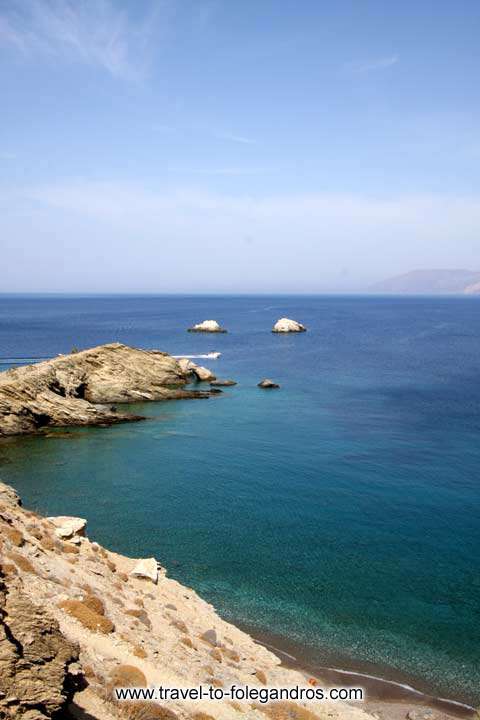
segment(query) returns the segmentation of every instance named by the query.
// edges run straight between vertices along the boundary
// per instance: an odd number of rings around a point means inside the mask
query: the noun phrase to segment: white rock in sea
[[[55,533],[59,538],[66,539],[71,538],[74,536],[84,536],[87,523],[86,519],[70,516],[53,516],[46,519],[55,526]]]
[[[156,584],[158,580],[158,562],[154,557],[139,560],[133,569],[129,574],[133,577],[142,578],[151,580],[152,582]]]
[[[187,330],[190,332],[201,332],[220,333],[224,333],[228,331],[221,327],[217,321],[213,320],[206,320],[202,322],[197,324]]]
[[[216,380],[216,376],[207,368],[200,366],[195,365],[190,369],[199,381],[212,381]]]
[[[287,318],[280,318],[275,324],[271,332],[278,333],[301,332],[306,332],[306,327],[300,323],[294,320]]]

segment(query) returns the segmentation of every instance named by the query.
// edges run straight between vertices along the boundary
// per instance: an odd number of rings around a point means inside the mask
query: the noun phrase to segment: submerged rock
[[[225,333],[228,331],[221,327],[217,321],[213,320],[206,320],[200,323],[199,323],[188,329],[189,332],[195,332],[218,333]]]
[[[223,387],[234,386],[238,383],[236,381],[229,379],[217,379],[215,380],[210,382],[211,387]]]
[[[280,385],[276,383],[270,379],[266,378],[268,379],[264,379],[258,383],[258,387],[265,389],[273,389],[280,388]]]
[[[300,323],[294,320],[287,318],[280,318],[275,324],[271,332],[278,333],[301,332],[306,332],[306,327]]]

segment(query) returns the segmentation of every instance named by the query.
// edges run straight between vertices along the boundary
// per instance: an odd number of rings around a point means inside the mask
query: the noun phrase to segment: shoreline
[[[357,663],[340,658],[331,653],[331,666],[322,665],[315,660],[313,653],[303,646],[280,636],[232,620],[231,622],[251,636],[255,642],[265,647],[277,655],[285,667],[299,671],[310,677],[314,676],[326,685],[341,686],[347,684],[354,686],[361,684],[367,695],[367,699],[358,705],[369,711],[377,711],[397,705],[404,710],[403,718],[412,705],[425,707],[458,718],[475,718],[477,708],[467,703],[430,694],[426,689],[419,689],[422,685],[422,680],[417,684],[416,679],[398,671],[390,670],[392,677],[388,678],[383,675],[382,670],[388,670],[371,665],[371,670],[366,663]],[[337,661],[352,665],[347,668],[338,667]]]

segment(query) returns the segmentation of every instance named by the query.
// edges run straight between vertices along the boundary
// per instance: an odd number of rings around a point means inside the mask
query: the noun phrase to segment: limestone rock
[[[195,362],[194,364],[190,359],[186,358],[179,358],[178,361],[177,361],[183,373],[188,374],[190,374],[195,366]]]
[[[265,389],[273,389],[278,388],[281,386],[270,379],[266,378],[268,379],[264,379],[258,383],[258,387]]]
[[[271,332],[278,333],[301,332],[306,332],[306,327],[300,323],[294,320],[287,318],[280,318],[275,324]]]
[[[210,382],[211,387],[225,387],[234,386],[238,383],[236,381],[229,379],[217,379],[215,380]]]
[[[215,381],[216,377],[209,369],[202,366],[195,365],[192,369],[193,373],[199,381]]]
[[[85,530],[87,523],[86,519],[70,516],[56,516],[47,518],[55,527],[55,533],[59,538],[66,539],[72,538],[74,536],[85,536]]]
[[[156,584],[158,580],[158,564],[155,558],[151,558],[143,559],[139,560],[130,574],[133,577],[141,578],[150,580]]]
[[[51,718],[56,713],[60,713],[73,696],[74,683],[69,671],[69,666],[78,660],[78,649],[61,634],[58,623],[43,610],[35,606],[25,595],[20,578],[0,575],[0,717],[26,717],[35,708],[35,719]]]
[[[118,410],[110,404],[185,398],[195,398],[208,397],[208,393],[183,389],[187,381],[186,373],[175,359],[165,353],[135,349],[118,343],[112,343],[28,366],[8,370],[0,373],[0,436],[31,433],[45,427],[101,425],[144,419]]]
[[[430,709],[422,708],[418,708],[420,709],[416,709],[408,711],[406,715],[407,720],[435,720],[435,716],[434,712]]]
[[[188,329],[189,332],[195,332],[218,333],[227,333],[226,329],[222,328],[217,321],[213,320],[206,320],[200,323],[199,323]]]
[[[3,503],[7,505],[16,505],[21,506],[21,500],[19,496],[13,488],[1,482],[0,483],[0,503]]]

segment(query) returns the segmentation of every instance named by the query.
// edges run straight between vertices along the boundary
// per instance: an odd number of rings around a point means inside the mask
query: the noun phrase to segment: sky
[[[0,222],[1,292],[356,292],[383,278],[417,268],[480,268],[480,5],[479,0],[401,0],[335,0],[67,0],[0,0]]]

